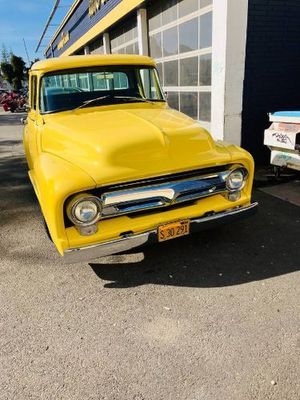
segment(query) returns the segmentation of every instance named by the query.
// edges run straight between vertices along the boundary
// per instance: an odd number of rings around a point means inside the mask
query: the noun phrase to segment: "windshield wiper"
[[[148,99],[142,97],[130,96],[114,96],[114,98],[119,99],[126,99],[131,100],[144,102],[151,103],[152,101]]]
[[[104,95],[106,96],[102,96],[89,100],[85,101],[79,106],[75,108],[75,110],[83,108],[95,102],[109,98],[113,98],[113,96],[111,95]]]
[[[65,111],[69,111],[73,109],[71,108],[67,107],[69,108],[63,108],[51,110],[45,111],[41,113],[44,114],[48,114],[61,112]]]
[[[166,100],[162,99],[150,99],[142,97],[132,96],[114,96],[114,98],[125,99],[136,101],[146,102],[149,103],[162,102],[166,102]]]
[[[126,99],[130,100],[143,102],[152,103],[152,101],[148,99],[142,98],[144,97],[128,96],[118,96],[120,95],[115,96],[111,94],[109,95],[101,96],[84,102],[79,106],[75,108],[75,110],[80,109],[86,107],[95,102],[109,98],[114,99]]]

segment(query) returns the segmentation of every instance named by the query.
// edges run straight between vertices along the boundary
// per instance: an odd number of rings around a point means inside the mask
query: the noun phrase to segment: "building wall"
[[[242,146],[251,152],[259,163],[269,162],[269,151],[263,144],[263,132],[269,125],[267,113],[277,110],[300,109],[300,0],[249,0],[246,58],[242,119]]]

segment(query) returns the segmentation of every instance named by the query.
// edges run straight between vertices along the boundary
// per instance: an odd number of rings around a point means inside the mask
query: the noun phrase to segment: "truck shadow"
[[[0,112],[0,120],[1,134],[0,141],[0,185],[1,189],[0,196],[0,201],[6,203],[11,209],[14,205],[14,201],[17,201],[21,199],[25,202],[31,203],[34,198],[32,188],[28,177],[26,160],[23,151],[21,132],[22,126],[19,119],[27,114],[13,114]],[[10,137],[10,130],[4,135],[6,129],[10,129],[14,125],[20,127],[20,132],[18,132],[18,128],[15,128]]]
[[[22,215],[28,215],[28,213],[37,208],[34,192],[27,174],[27,168],[26,161],[23,156],[18,156],[16,157],[8,157],[0,158],[0,185],[1,189],[0,196],[0,228],[6,225],[13,225],[18,218]],[[22,230],[24,226],[17,228]],[[6,237],[5,241],[9,239]]]
[[[0,159],[0,169],[1,173],[0,175],[1,197],[5,197],[7,191],[8,192],[12,189],[18,187],[22,187],[22,189],[31,189],[31,187],[27,172],[27,167],[25,158],[22,156],[16,156],[14,157],[6,157]]]
[[[258,214],[246,220],[238,222],[232,225],[186,237],[182,239],[142,248],[142,252],[136,256],[131,254],[111,256],[98,263],[90,263],[91,267],[98,277],[109,282],[104,285],[108,288],[126,288],[149,284],[195,287],[215,287],[236,285],[278,276],[299,270],[299,244],[300,208],[258,191],[255,194],[255,199],[260,202]]]

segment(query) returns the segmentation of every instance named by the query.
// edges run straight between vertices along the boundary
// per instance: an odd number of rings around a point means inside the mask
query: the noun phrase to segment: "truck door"
[[[37,155],[37,132],[38,128],[37,123],[38,119],[37,102],[38,95],[37,90],[37,76],[31,73],[29,84],[29,110],[27,119],[27,123],[24,130],[24,141],[29,169],[32,169],[35,158]]]

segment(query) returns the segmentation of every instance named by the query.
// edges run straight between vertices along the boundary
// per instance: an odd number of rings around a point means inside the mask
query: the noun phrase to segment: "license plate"
[[[158,238],[159,242],[160,242],[187,235],[190,233],[190,221],[188,220],[183,220],[185,221],[181,221],[175,222],[161,226],[158,227]]]

